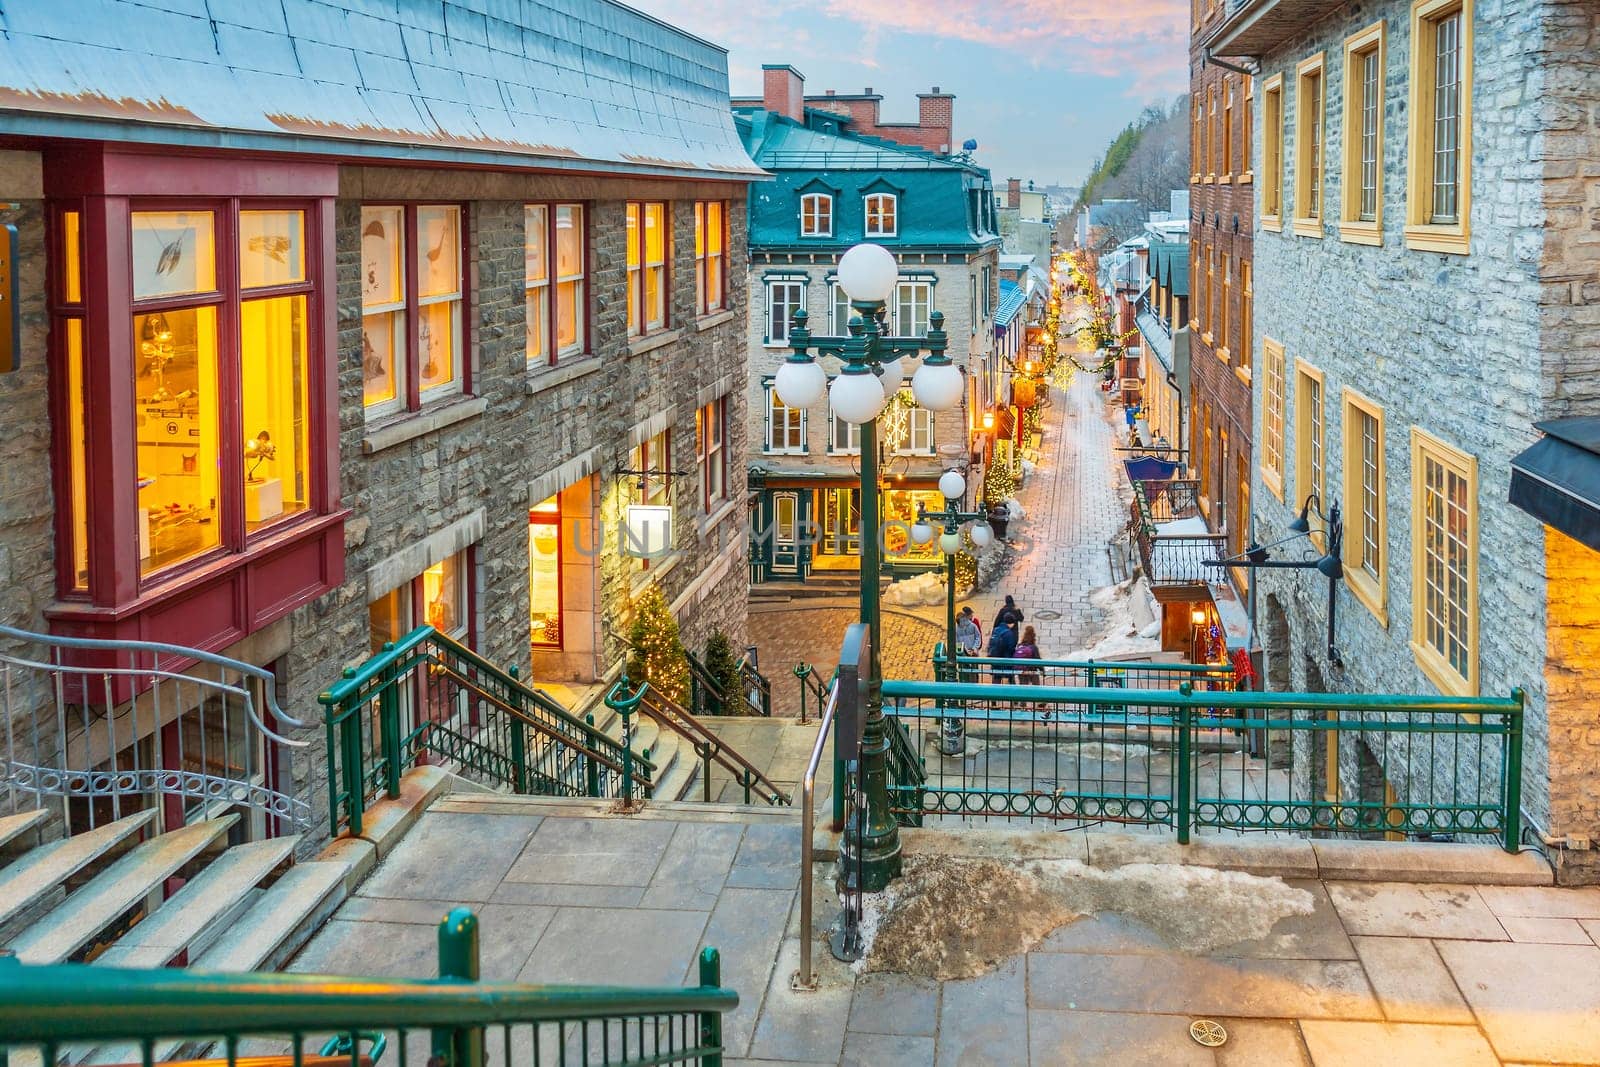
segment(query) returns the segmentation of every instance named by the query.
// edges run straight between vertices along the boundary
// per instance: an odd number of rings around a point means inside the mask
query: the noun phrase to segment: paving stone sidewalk
[[[1059,928],[1033,949],[976,978],[946,982],[889,974],[857,978],[817,944],[820,988],[804,993],[788,988],[799,957],[799,824],[793,815],[708,806],[613,817],[598,802],[451,796],[438,801],[293,964],[292,971],[414,976],[433,974],[433,925],[448,907],[465,902],[479,910],[483,925],[484,979],[637,984],[689,982],[701,946],[721,949],[725,980],[742,998],[724,1027],[732,1065],[867,1065],[1255,1064],[1371,1067],[1378,1064],[1600,1063],[1600,890],[1289,880],[1312,897],[1311,912],[1283,917],[1263,936],[1200,955],[1174,948],[1160,934],[1109,909]],[[1199,879],[1178,906],[1226,913],[1223,883]],[[1215,1018],[1229,1030],[1228,1044],[1213,1052],[1189,1039],[1190,1021]],[[828,867],[818,865],[816,934],[828,920]]]

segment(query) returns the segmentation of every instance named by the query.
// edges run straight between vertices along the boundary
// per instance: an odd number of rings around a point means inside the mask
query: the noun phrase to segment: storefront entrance
[[[529,508],[528,545],[529,573],[529,609],[531,660],[535,677],[556,681],[591,681],[595,677],[596,615],[600,534],[595,525],[595,479],[591,475],[551,495]]]

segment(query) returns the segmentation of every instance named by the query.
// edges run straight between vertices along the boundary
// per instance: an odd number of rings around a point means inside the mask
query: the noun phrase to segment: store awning
[[[1547,421],[1535,424],[1546,436],[1513,459],[1509,501],[1541,521],[1600,552],[1600,416]]]
[[[1130,483],[1131,482],[1171,480],[1177,476],[1180,464],[1149,456],[1123,460]]]

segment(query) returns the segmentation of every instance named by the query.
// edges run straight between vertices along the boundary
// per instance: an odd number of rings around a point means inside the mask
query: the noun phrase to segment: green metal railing
[[[631,735],[631,718],[642,711],[662,728],[679,734],[701,760],[705,801],[712,801],[712,768],[713,762],[728,771],[743,792],[743,802],[749,804],[758,799],[771,806],[790,806],[793,800],[747,758],[699,719],[643,681],[635,690],[625,673],[606,694],[603,702],[623,718],[625,738]]]
[[[1228,665],[1183,663],[1159,663],[1116,661],[1024,660],[975,656],[958,656],[955,665],[961,682],[1015,681],[1019,683],[1082,688],[1145,689],[1175,689],[1184,682],[1208,691],[1231,691],[1235,685],[1234,670]],[[942,642],[934,647],[935,676],[948,679],[951,668]],[[1029,676],[1037,681],[1018,681]]]
[[[399,1067],[481,1067],[491,1060],[500,1065],[549,1063],[641,1067],[660,1064],[696,1064],[719,1067],[723,1056],[722,1015],[738,1006],[738,993],[721,987],[719,953],[707,946],[698,957],[698,985],[674,989],[479,983],[479,926],[472,911],[457,907],[439,924],[439,978],[330,977],[279,973],[203,974],[177,969],[129,970],[74,964],[35,966],[0,957],[0,1063],[5,1049],[38,1048],[41,1063],[55,1067],[69,1051],[98,1046],[129,1044],[145,1066],[220,1045],[220,1064],[236,1065],[247,1056],[255,1067],[299,1067],[321,1056],[334,1056],[353,1067],[378,1061],[386,1047],[394,1048]]]
[[[633,798],[648,795],[654,777],[654,765],[587,721],[580,720],[547,695],[520,681],[515,668],[505,671],[426,625],[393,642],[358,668],[347,669],[339,682],[321,694],[330,760],[329,815],[333,833],[361,834],[365,807],[379,795],[398,797],[403,770],[427,761],[444,762],[468,776],[524,794]]]
[[[758,670],[749,656],[741,658],[736,665],[739,684],[739,691],[728,693],[704,662],[687,650],[684,655],[688,663],[691,689],[691,707],[695,714],[716,716],[752,714],[771,717],[770,683]]]
[[[884,681],[885,710],[904,729],[915,753],[939,752],[941,741],[957,738],[954,755],[927,756],[923,781],[894,772],[904,761],[891,760],[891,807],[903,824],[937,815],[971,819],[1009,818],[1083,824],[1124,823],[1171,826],[1184,843],[1195,828],[1388,837],[1493,836],[1514,852],[1520,831],[1523,695],[1519,689],[1504,698],[1206,691],[1186,680],[1173,689]]]

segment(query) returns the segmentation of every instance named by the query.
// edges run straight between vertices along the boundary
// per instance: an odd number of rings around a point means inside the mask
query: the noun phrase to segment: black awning
[[[1600,418],[1577,418],[1535,424],[1547,436],[1513,459],[1509,500],[1535,518],[1600,552]]]

